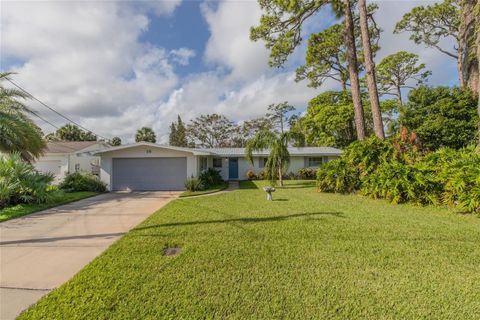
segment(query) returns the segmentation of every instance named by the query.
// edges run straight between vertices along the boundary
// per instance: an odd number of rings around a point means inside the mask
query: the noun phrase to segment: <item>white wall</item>
[[[108,191],[110,189],[112,182],[112,158],[147,158],[170,157],[187,157],[187,177],[193,176],[197,176],[197,168],[198,164],[197,159],[192,153],[188,152],[165,149],[159,147],[141,146],[137,146],[126,149],[115,150],[101,154],[101,160],[100,179],[107,184]]]
[[[259,160],[264,157],[253,157],[253,164],[244,157],[239,157],[239,171],[239,180],[247,180],[246,173],[248,170],[252,170],[253,172],[258,173],[264,169],[259,167]],[[297,173],[300,169],[305,168],[305,158],[309,158],[302,156],[291,156],[291,159],[289,167],[287,171],[288,173],[292,172]],[[221,175],[224,180],[228,180],[229,176],[228,163],[228,158],[222,158],[222,166]],[[327,161],[330,161],[338,158],[338,156],[329,156]],[[209,167],[211,167],[211,161],[209,161]]]

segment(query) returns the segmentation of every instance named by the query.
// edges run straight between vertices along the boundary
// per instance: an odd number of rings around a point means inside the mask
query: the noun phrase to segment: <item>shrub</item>
[[[317,187],[318,191],[343,193],[352,193],[359,189],[360,185],[360,179],[357,170],[346,163],[344,159],[340,159],[334,160],[324,164],[317,170]]]
[[[205,187],[203,183],[199,178],[192,177],[188,179],[187,179],[185,183],[185,186],[187,190],[192,192],[196,191],[200,191],[205,189]]]
[[[297,175],[299,179],[309,180],[311,179],[315,179],[316,175],[316,170],[312,168],[303,168],[299,170]]]
[[[372,138],[362,142],[357,142],[348,147],[340,159],[329,162],[317,170],[317,186],[319,191],[346,193],[360,191],[364,194],[376,198],[385,198],[393,203],[410,202],[421,204],[433,204],[442,203],[466,212],[480,212],[480,149],[472,146],[458,150],[442,148],[434,152],[424,154],[417,150],[416,135],[403,130],[399,136],[383,141]]]
[[[221,184],[223,181],[222,176],[221,178],[220,172],[212,168],[210,168],[200,173],[199,178],[202,183],[205,187]]]
[[[68,192],[82,191],[101,192],[106,192],[106,185],[104,182],[100,181],[98,177],[94,175],[76,172],[67,175],[64,179],[59,185],[60,189],[64,190]]]
[[[251,170],[249,170],[246,172],[246,176],[248,180],[256,180],[258,178],[256,174]]]
[[[423,169],[396,161],[393,161],[379,166],[373,173],[363,179],[361,189],[362,193],[370,196],[374,198],[384,198],[395,204],[405,202],[412,202],[420,204],[437,204],[438,202],[441,187],[435,180],[434,172],[425,168]]]
[[[49,202],[54,197],[58,190],[50,185],[53,180],[53,175],[38,173],[32,165],[22,160],[21,156],[17,153],[12,154],[4,155],[0,155],[0,207],[21,203],[40,203]]]

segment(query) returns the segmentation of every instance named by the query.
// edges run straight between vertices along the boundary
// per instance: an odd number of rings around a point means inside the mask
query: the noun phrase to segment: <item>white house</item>
[[[48,172],[54,174],[56,183],[60,182],[65,176],[67,173],[76,172],[86,172],[99,175],[100,171],[100,157],[92,154],[93,153],[109,147],[105,142],[90,141],[68,142],[53,141],[47,143],[47,146],[42,156],[37,159],[33,164],[38,171],[46,173]]]
[[[246,180],[246,171],[251,170],[257,173],[263,170],[263,166],[269,151],[257,152],[253,154],[253,164],[246,160],[244,148],[222,148],[204,149],[186,148],[167,146],[144,142],[114,147],[95,152],[101,158],[100,178],[107,184],[109,190],[183,190],[185,181],[188,177],[195,176],[208,168],[215,168],[220,172],[224,180]],[[317,167],[324,163],[337,158],[341,155],[341,150],[329,147],[305,147],[303,148],[289,148],[291,162],[287,172],[298,172],[299,169],[307,167]]]

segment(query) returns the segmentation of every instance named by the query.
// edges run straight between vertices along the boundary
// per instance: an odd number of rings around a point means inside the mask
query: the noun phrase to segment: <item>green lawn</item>
[[[90,197],[97,194],[94,192],[73,192],[71,193],[63,193],[52,201],[53,202],[38,204],[20,204],[2,209],[0,209],[0,222],[16,218],[36,212],[60,205],[79,200],[85,198]]]
[[[204,190],[198,191],[186,191],[181,194],[180,197],[188,197],[201,195],[208,194],[224,190],[225,189],[229,187],[228,182],[223,183],[218,185],[214,185]]]
[[[289,181],[286,188],[276,190],[273,202],[266,201],[261,182],[242,183],[243,189],[215,196],[186,199],[171,202],[121,239],[64,285],[52,292],[21,315],[20,319],[292,319],[477,319],[480,315],[480,220],[478,216],[455,214],[445,209],[431,207],[423,208],[406,205],[395,205],[354,195],[318,194],[312,185]],[[164,248],[176,246],[182,247],[181,255],[174,257],[163,256]]]

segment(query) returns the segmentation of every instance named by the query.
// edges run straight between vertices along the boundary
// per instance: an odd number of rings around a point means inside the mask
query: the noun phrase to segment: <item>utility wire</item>
[[[54,127],[54,128],[59,129],[59,127],[55,125],[38,114],[36,111],[30,110],[30,113],[47,123]],[[75,152],[78,151],[77,149],[70,147],[67,145],[66,145],[59,143],[61,141],[48,141],[48,143],[51,143],[64,148],[69,149]]]
[[[67,117],[65,116],[37,98],[22,87],[10,79],[6,78],[7,82],[8,81],[16,87],[21,90],[27,94],[33,99],[40,103],[40,104],[68,121],[76,125],[82,129],[97,136],[98,137],[102,138],[106,141],[110,141],[110,139],[108,139],[86,128]],[[50,123],[44,119],[40,118],[43,120],[48,123]]]

